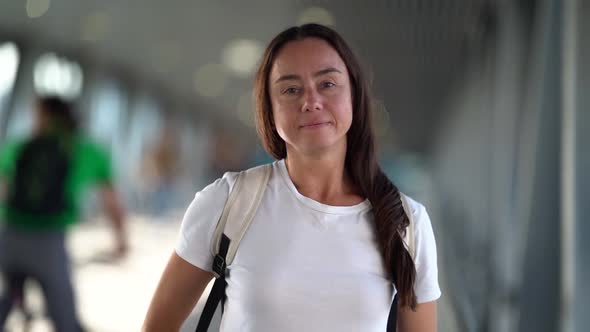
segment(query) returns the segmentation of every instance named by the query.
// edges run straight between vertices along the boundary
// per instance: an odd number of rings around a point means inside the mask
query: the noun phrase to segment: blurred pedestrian
[[[127,252],[127,246],[122,205],[114,189],[112,169],[108,155],[103,149],[89,140],[80,130],[72,105],[57,96],[37,97],[33,131],[30,137],[6,144],[0,151],[0,181],[3,195],[0,218],[0,268],[6,287],[0,297],[0,328],[4,327],[6,319],[14,303],[13,290],[20,289],[23,278],[31,278],[39,283],[43,291],[47,310],[56,330],[60,332],[80,331],[81,327],[77,316],[70,273],[70,264],[65,245],[67,230],[78,220],[82,193],[91,186],[98,186],[106,214],[110,217],[115,233],[115,255],[120,258]]]

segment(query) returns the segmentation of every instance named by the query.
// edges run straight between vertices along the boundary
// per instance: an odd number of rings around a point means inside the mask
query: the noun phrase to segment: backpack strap
[[[400,198],[405,213],[409,220],[409,224],[406,229],[406,233],[403,239],[406,247],[412,258],[415,259],[416,250],[415,245],[415,222],[413,214],[407,196],[400,192]]]
[[[200,317],[196,332],[206,332],[209,326],[216,309],[220,301],[225,298],[226,278],[226,269],[233,261],[241,240],[252,222],[265,191],[272,169],[272,165],[268,164],[238,173],[236,180],[224,208],[213,235],[211,251],[214,257],[212,269],[216,279]]]
[[[218,256],[221,244],[222,234],[225,234],[230,240],[227,256],[224,260],[226,266],[231,265],[241,241],[252,221],[260,204],[270,176],[272,168],[272,164],[268,164],[257,167],[238,173],[237,177],[214,233],[211,250],[214,257]]]
[[[415,222],[412,211],[407,198],[404,194],[400,192],[400,199],[405,213],[409,220],[409,224],[406,230],[404,238],[403,236],[403,241],[406,248],[410,254],[413,260],[415,260]],[[388,320],[387,331],[392,332],[396,331],[397,327],[397,310],[399,299],[397,292],[391,305]]]

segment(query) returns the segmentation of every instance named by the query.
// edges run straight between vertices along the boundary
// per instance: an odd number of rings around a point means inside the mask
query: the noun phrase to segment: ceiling
[[[234,39],[255,40],[262,47],[282,29],[301,22],[303,14],[319,20],[330,20],[356,50],[372,78],[375,94],[386,113],[381,113],[389,133],[388,138],[404,148],[418,151],[427,149],[442,110],[441,106],[453,82],[461,78],[467,62],[473,60],[473,50],[486,46],[493,21],[494,9],[489,0],[387,0],[379,1],[329,0],[319,1],[253,0],[249,1],[223,0],[164,1],[152,0],[105,1],[101,0],[72,1],[58,0],[0,0],[0,35],[16,39],[25,45],[49,45],[57,51],[74,56],[84,63],[108,70],[165,93],[172,105],[190,105],[190,111],[212,113],[222,118],[234,120],[251,90],[252,75],[239,76],[226,70],[222,84],[213,80],[211,85],[218,84],[219,96],[204,96],[195,89],[196,74],[203,68],[223,68],[209,65],[223,63],[224,48]],[[34,19],[36,7],[49,4],[48,10],[41,16]],[[324,10],[309,11],[309,7],[319,7]]]

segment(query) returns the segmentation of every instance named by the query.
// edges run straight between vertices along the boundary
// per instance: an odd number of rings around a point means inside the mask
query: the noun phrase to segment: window
[[[118,144],[120,139],[121,134],[120,129],[122,129],[124,100],[123,92],[115,81],[109,80],[105,80],[99,83],[93,93],[93,95],[90,115],[89,128],[92,135],[100,141],[109,145]]]
[[[15,44],[11,42],[8,42],[0,44],[0,98],[4,98],[7,94],[11,92],[16,76],[17,69],[19,64],[19,53],[17,48]]]
[[[83,80],[82,70],[79,65],[64,58],[60,57],[53,53],[48,53],[41,56],[35,65],[34,72],[34,84],[37,94],[43,95],[47,95],[51,94],[58,95],[67,99],[73,99],[79,96],[81,91]]]

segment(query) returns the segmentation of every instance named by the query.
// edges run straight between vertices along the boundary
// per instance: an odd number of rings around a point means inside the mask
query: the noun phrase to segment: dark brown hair
[[[47,116],[47,117],[50,122],[50,126],[54,129],[66,130],[68,132],[72,133],[78,130],[78,120],[75,113],[74,108],[71,103],[58,96],[50,95],[46,96],[39,96],[36,101],[39,112]]]
[[[347,149],[345,161],[345,168],[362,195],[369,199],[373,207],[375,231],[385,268],[400,295],[400,305],[416,309],[416,296],[413,288],[416,274],[415,266],[411,256],[404,246],[402,238],[410,221],[404,212],[398,188],[387,177],[381,169],[377,161],[374,130],[372,126],[371,101],[368,85],[358,61],[350,48],[339,34],[330,28],[317,24],[306,24],[298,27],[292,27],[282,32],[271,41],[264,54],[255,79],[256,119],[257,130],[265,149],[276,159],[286,158],[286,144],[275,130],[268,83],[271,70],[277,55],[285,44],[307,38],[318,38],[326,42],[334,48],[347,66],[351,87],[353,107],[353,120],[347,135]]]

